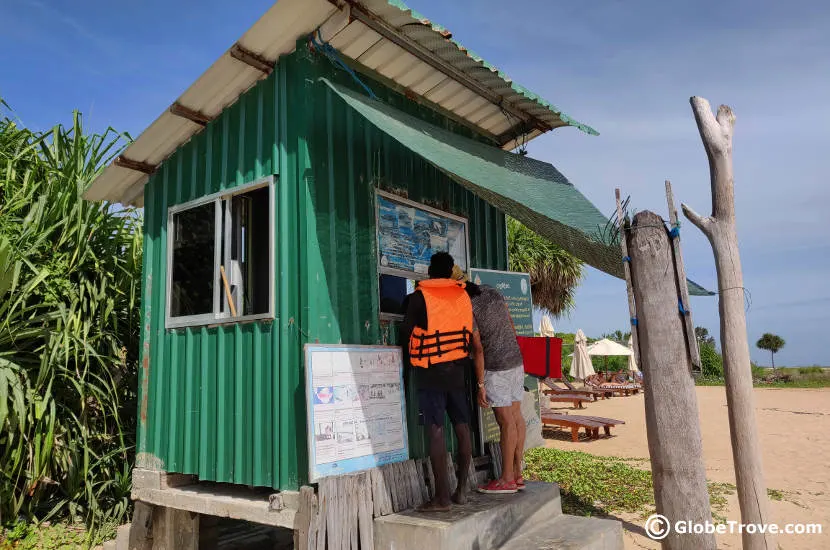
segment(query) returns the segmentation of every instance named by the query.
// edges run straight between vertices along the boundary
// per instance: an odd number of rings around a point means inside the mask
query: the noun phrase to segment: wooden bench
[[[611,435],[610,431],[611,427],[618,425],[625,424],[622,420],[591,416],[571,415],[564,415],[543,411],[541,417],[542,426],[552,426],[570,428],[573,442],[578,442],[579,438],[578,433],[580,428],[584,429],[589,438],[594,439],[599,439],[599,429],[602,428],[607,436]]]

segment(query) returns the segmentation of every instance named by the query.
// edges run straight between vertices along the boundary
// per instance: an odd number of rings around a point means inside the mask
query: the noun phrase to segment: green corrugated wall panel
[[[199,479],[293,490],[307,478],[303,349],[305,342],[372,344],[396,342],[395,327],[378,322],[374,188],[379,186],[408,194],[409,198],[470,218],[471,266],[502,269],[506,263],[504,216],[377,130],[316,80],[320,76],[354,87],[349,78],[333,70],[326,60],[311,57],[302,43],[295,53],[282,59],[273,73],[250,90],[168,159],[145,188],[145,239],[142,342],[141,409],[139,432],[139,461],[169,471],[197,474]],[[193,327],[168,331],[164,329],[167,207],[277,173],[275,223],[275,321],[213,327]],[[368,79],[376,94],[400,109],[472,138],[470,131]],[[416,395],[408,389],[411,450],[414,456],[425,456],[427,447],[417,423]]]
[[[311,341],[363,344],[396,343],[396,327],[378,322],[378,289],[374,194],[377,187],[407,196],[411,199],[469,218],[471,266],[497,269],[506,267],[505,223],[503,214],[457,184],[431,165],[367,122],[317,79],[322,76],[360,90],[347,75],[333,71],[327,59],[314,57],[300,44],[293,56],[294,82],[303,89],[304,108],[295,110],[297,128],[308,128],[307,148],[309,165],[300,165],[308,172],[304,180],[309,203],[300,211],[305,213],[309,263],[307,278],[309,313],[308,324],[303,327]],[[383,101],[400,109],[472,138],[468,130],[415,103],[369,79],[364,79]],[[410,384],[407,391],[410,444],[413,456],[426,456],[427,444],[418,422],[416,393]]]
[[[274,403],[295,400],[292,394],[286,400],[271,392],[277,368],[278,328],[271,322],[215,327],[191,327],[168,331],[164,329],[166,266],[166,228],[168,207],[243,184],[276,172],[279,161],[277,73],[258,84],[163,163],[159,171],[151,177],[145,189],[145,243],[143,293],[142,360],[146,359],[147,371],[142,367],[139,436],[139,463],[171,471],[196,474],[202,479],[250,485],[280,486],[274,476],[280,461],[280,437],[274,428],[279,415],[274,413]]]

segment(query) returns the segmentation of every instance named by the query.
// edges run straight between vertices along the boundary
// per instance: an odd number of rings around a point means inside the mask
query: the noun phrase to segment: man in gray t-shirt
[[[524,389],[524,370],[522,354],[518,345],[514,326],[506,303],[501,293],[493,287],[481,285],[478,294],[472,296],[473,314],[478,327],[483,348],[484,362],[483,370],[477,364],[478,400],[481,407],[492,406],[500,431],[500,443],[502,454],[502,477],[478,489],[484,493],[512,493],[524,488],[521,470],[525,436],[525,422],[520,410]]]

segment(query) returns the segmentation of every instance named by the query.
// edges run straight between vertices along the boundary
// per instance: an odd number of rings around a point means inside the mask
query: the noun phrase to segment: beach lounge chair
[[[593,402],[594,398],[591,396],[583,394],[576,394],[563,391],[551,390],[543,390],[543,393],[549,398],[551,403],[561,402],[568,403],[572,403],[574,408],[580,409],[584,408],[583,403],[589,402]]]
[[[549,386],[555,385],[557,383],[561,383],[569,390],[574,393],[584,393],[593,395],[595,399],[603,399],[607,398],[606,392],[587,387],[583,388],[577,388],[564,377],[562,378],[550,378],[545,380],[545,384]]]
[[[632,381],[628,380],[628,375],[625,371],[621,371],[611,375],[610,382],[613,383],[625,385],[635,393],[635,394],[642,390],[642,384],[636,381]]]
[[[575,408],[584,408],[583,403],[596,401],[597,397],[593,390],[589,391],[572,390],[559,387],[553,380],[548,378],[543,381],[545,388],[541,390],[544,395],[548,396],[551,402],[572,402]]]
[[[592,416],[570,415],[557,414],[550,411],[542,411],[541,419],[543,426],[552,426],[566,428],[570,428],[573,442],[578,442],[579,438],[578,431],[583,428],[590,439],[599,439],[599,429],[602,428],[606,436],[611,436],[610,428],[614,426],[626,423],[621,420]]]
[[[585,379],[586,386],[597,390],[606,392],[606,394],[611,395],[617,394],[618,395],[627,396],[639,390],[638,388],[632,386],[627,383],[619,383],[607,381],[603,375],[599,374],[595,374]]]

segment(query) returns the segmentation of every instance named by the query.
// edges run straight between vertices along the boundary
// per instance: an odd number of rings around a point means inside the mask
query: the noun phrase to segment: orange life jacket
[[[418,289],[423,295],[426,307],[427,329],[415,326],[409,341],[410,363],[416,367],[427,368],[431,365],[467,358],[470,354],[473,325],[473,312],[470,298],[465,290],[465,283],[448,279],[431,279],[418,282]]]

